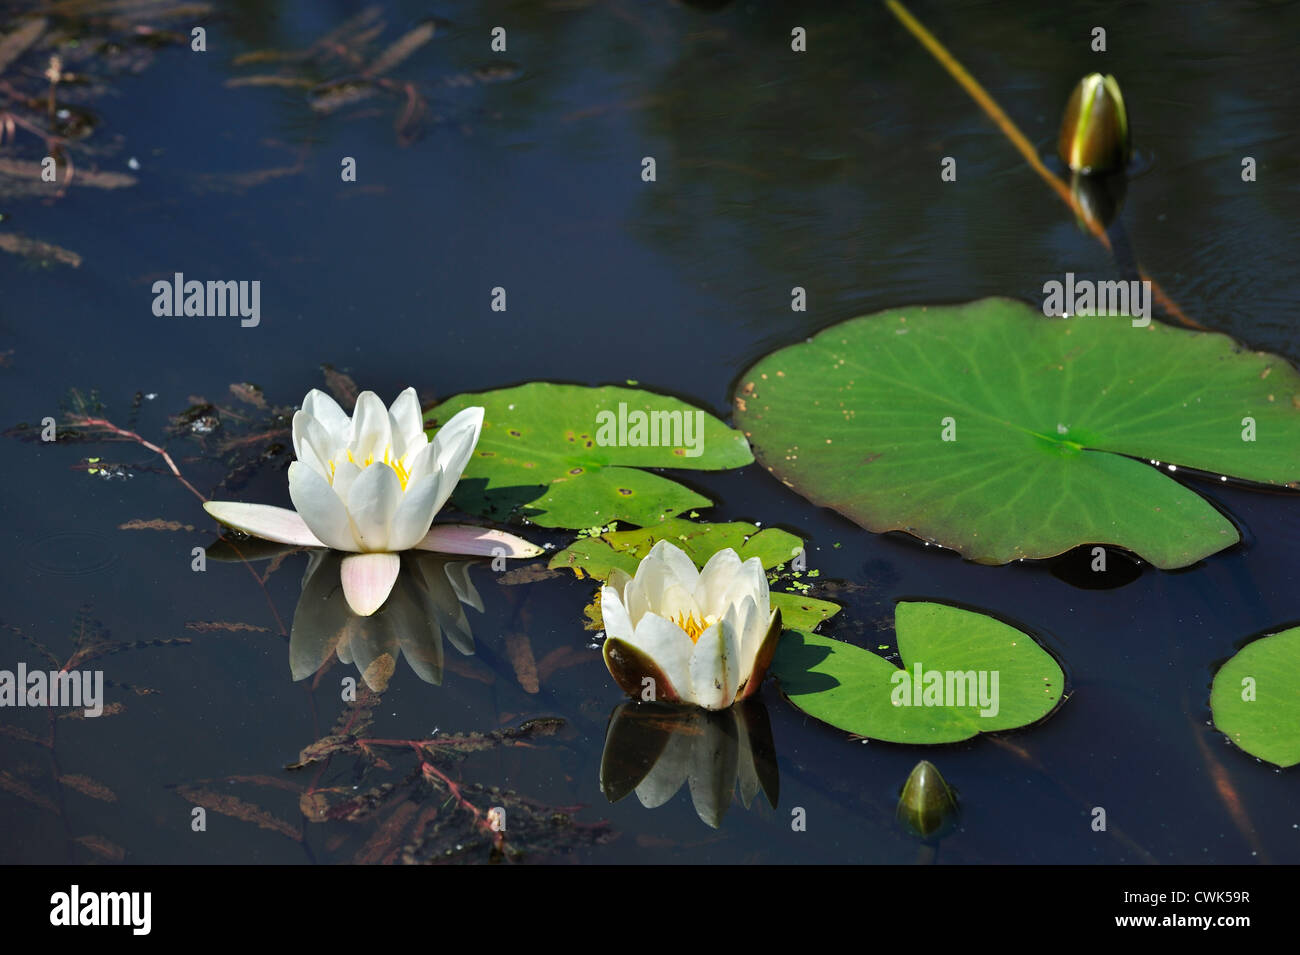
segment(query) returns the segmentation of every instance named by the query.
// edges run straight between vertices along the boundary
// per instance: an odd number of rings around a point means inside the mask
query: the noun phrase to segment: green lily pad
[[[734,548],[742,560],[757,556],[766,570],[792,559],[803,547],[802,539],[777,528],[759,529],[756,525],[742,522],[722,523],[707,523],[675,518],[650,527],[610,532],[597,536],[582,538],[553,556],[548,565],[550,569],[570,568],[579,578],[587,576],[606,581],[615,567],[634,575],[638,565],[658,541],[667,540],[683,550],[700,568],[717,550]]]
[[[742,376],[735,397],[736,417],[765,468],[813,502],[831,507],[873,532],[901,530],[989,564],[1054,556],[1082,544],[1110,544],[1129,549],[1162,569],[1186,566],[1239,541],[1238,530],[1214,506],[1149,461],[1276,485],[1295,486],[1300,479],[1300,375],[1282,357],[1245,350],[1224,335],[1179,329],[1157,323],[1135,328],[1128,317],[1047,318],[1027,305],[1002,298],[961,305],[896,309],[850,320],[767,356]]]
[[[820,635],[790,630],[783,638],[771,668],[783,691],[800,710],[817,719],[857,735],[891,742],[933,744],[956,742],[977,734],[1023,727],[1048,715],[1061,701],[1065,678],[1057,662],[1026,633],[984,614],[929,602],[901,602],[896,607],[895,626],[902,668],[870,651]],[[941,677],[936,685],[929,673]]]
[[[1257,640],[1247,645],[1219,669],[1213,681],[1210,700],[1215,726],[1247,753],[1282,767],[1300,764],[1300,626]]]
[[[430,432],[464,407],[484,406],[486,418],[478,445],[451,500],[461,510],[498,520],[520,515],[541,526],[577,529],[619,521],[645,526],[712,503],[706,498],[671,479],[639,468],[714,470],[744,466],[753,460],[746,438],[714,417],[682,401],[638,389],[533,383],[516,387],[457,396],[428,411],[423,418]],[[645,413],[644,428],[636,428],[639,413]]]
[[[743,561],[756,556],[767,570],[789,561],[803,546],[802,539],[776,528],[760,529],[754,524],[739,522],[709,524],[682,519],[672,519],[650,527],[612,532],[580,539],[551,558],[548,569],[571,569],[579,579],[585,576],[605,582],[615,567],[634,575],[641,559],[661,540],[668,540],[683,550],[701,568],[716,551],[730,547],[735,549]],[[771,591],[772,607],[781,609],[783,626],[811,630],[841,610],[839,604],[799,594]],[[598,596],[584,611],[591,622],[586,629],[603,629]]]
[[[839,605],[833,602],[798,594],[775,591],[770,592],[772,608],[781,610],[783,627],[793,629],[811,631],[820,623],[832,617],[842,609]]]

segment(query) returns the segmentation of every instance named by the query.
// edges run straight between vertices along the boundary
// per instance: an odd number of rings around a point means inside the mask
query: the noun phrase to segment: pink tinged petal
[[[392,518],[387,549],[401,551],[413,548],[423,540],[428,533],[436,511],[434,505],[438,493],[440,478],[438,474],[430,474],[413,483],[408,483],[406,490],[402,493]]]
[[[710,627],[700,636],[690,660],[690,675],[695,702],[706,709],[719,710],[731,705],[740,682],[739,671],[739,654],[733,629],[725,623],[718,623]]]
[[[772,611],[768,626],[758,646],[750,673],[737,696],[738,700],[748,699],[756,693],[766,675],[775,654],[783,629],[779,608]]]
[[[295,508],[313,534],[328,547],[344,551],[356,551],[360,548],[351,527],[346,507],[325,478],[300,462],[296,461],[290,464],[288,475],[290,496]]]
[[[479,556],[499,556],[499,550],[504,548],[504,556],[510,558],[525,558],[538,556],[543,553],[543,549],[519,537],[505,532],[473,525],[447,524],[435,524],[416,548],[440,553]]]
[[[317,389],[312,389],[303,400],[302,410],[320,423],[336,444],[346,445],[350,436],[351,423],[349,417],[331,396]]]
[[[303,411],[297,411],[292,422],[292,439],[297,459],[307,464],[315,471],[328,479],[329,475],[329,463],[335,452],[335,441],[329,433],[314,417]]]
[[[423,424],[421,416],[419,400],[414,387],[407,387],[394,401],[388,410],[393,443],[394,456],[401,457],[416,443],[423,440]]]
[[[655,700],[662,702],[681,702],[677,688],[656,661],[631,643],[617,637],[607,637],[603,647],[603,657],[609,671],[620,688],[635,699],[641,700],[649,687],[653,687]],[[652,684],[645,683],[648,678]]]
[[[350,609],[359,616],[369,616],[381,607],[387,599],[397,579],[401,564],[399,555],[392,553],[349,554],[341,563],[341,578],[344,594]]]
[[[635,633],[632,621],[623,603],[618,591],[614,587],[606,586],[601,589],[600,596],[602,618],[607,635],[628,640],[632,639]]]
[[[302,516],[292,510],[273,506],[232,502],[204,502],[204,509],[215,519],[223,524],[257,537],[274,542],[309,547],[319,547],[326,546],[309,528]]]
[[[392,431],[387,408],[373,391],[365,391],[358,397],[352,420],[349,448],[358,464],[362,464],[368,457],[381,462],[385,451],[392,445]]]
[[[401,483],[395,471],[385,464],[375,463],[363,469],[351,486],[347,501],[347,512],[352,520],[361,550],[374,552],[395,550],[389,546],[390,532],[393,518],[402,496]]]
[[[432,443],[433,467],[444,475],[444,495],[438,505],[440,509],[460,479],[480,436],[483,423],[484,409],[480,407],[471,407],[462,410],[452,417],[435,435]]]

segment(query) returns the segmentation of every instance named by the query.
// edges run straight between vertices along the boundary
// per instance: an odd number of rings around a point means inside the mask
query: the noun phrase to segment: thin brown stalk
[[[1097,240],[1109,251],[1111,243],[1103,227],[1084,213],[1066,184],[1045,166],[1034,147],[992,97],[926,27],[922,24],[897,0],[883,0],[888,9],[966,91],[1000,130],[1028,164],[1073,212],[1078,220],[1086,225]],[[1157,304],[1161,309],[1184,325],[1202,330],[1206,327],[1185,314],[1152,276],[1139,265],[1138,272],[1141,279],[1148,282]]]

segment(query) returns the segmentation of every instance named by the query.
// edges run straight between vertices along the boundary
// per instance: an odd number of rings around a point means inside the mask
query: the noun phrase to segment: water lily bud
[[[1098,176],[1076,173],[1071,178],[1071,190],[1081,227],[1085,228],[1092,227],[1105,232],[1118,215],[1123,206],[1128,179],[1121,171],[1110,175]]]
[[[957,818],[957,800],[955,794],[931,762],[923,760],[915,766],[903,787],[897,811],[898,820],[915,835],[928,840],[940,834]]]
[[[1130,133],[1125,105],[1117,82],[1113,76],[1092,73],[1082,79],[1075,88],[1067,104],[1060,131],[1059,154],[1073,172],[1104,173],[1124,168],[1128,163],[1131,153]]]

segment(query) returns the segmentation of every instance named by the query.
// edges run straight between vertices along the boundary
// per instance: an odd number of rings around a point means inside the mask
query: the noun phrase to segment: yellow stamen
[[[397,474],[402,491],[406,490],[410,477],[409,471],[400,458],[393,457],[391,447],[385,447],[381,462],[393,470]],[[362,461],[357,460],[350,449],[345,452],[347,460],[362,469],[370,466],[376,462],[373,454],[369,455]],[[329,466],[331,484],[334,480],[336,471],[336,461],[330,461]]]
[[[689,636],[693,643],[697,642],[700,637],[708,628],[714,622],[707,617],[697,620],[692,612],[691,614],[679,614],[670,619]]]

